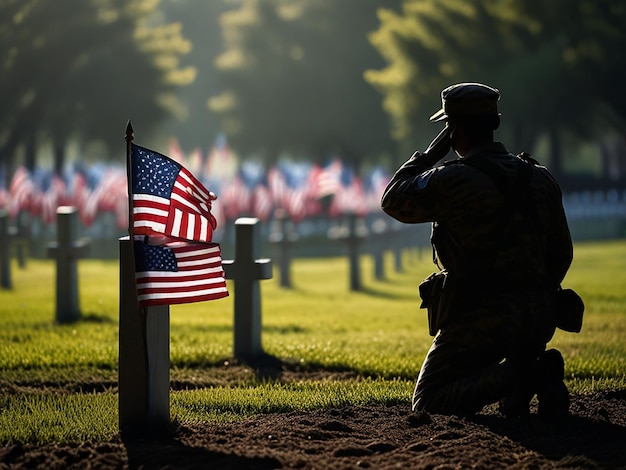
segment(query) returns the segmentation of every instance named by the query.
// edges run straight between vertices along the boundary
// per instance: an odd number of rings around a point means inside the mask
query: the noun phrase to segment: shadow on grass
[[[290,324],[288,325],[279,326],[275,325],[271,325],[263,326],[263,332],[268,333],[286,334],[299,333],[306,333],[311,329],[294,324]]]
[[[89,323],[113,323],[114,321],[110,316],[94,313],[84,313],[79,319],[80,322]]]
[[[354,292],[360,293],[374,297],[393,300],[408,300],[419,299],[417,287],[419,283],[416,280],[415,295],[416,296],[403,294],[393,293],[383,288],[377,288],[370,285],[364,286],[359,290]],[[292,292],[297,294],[301,294],[305,296],[310,296],[315,294],[301,287],[293,286],[291,287],[281,287],[286,291]],[[396,281],[383,279],[381,280],[375,280],[376,284],[387,285],[391,285]]]
[[[386,299],[397,300],[413,300],[418,301],[419,297],[416,283],[415,295],[397,294],[389,292],[385,290],[380,289],[370,286],[366,286],[362,288],[359,292],[370,296],[375,297]]]
[[[113,323],[114,319],[109,316],[95,313],[81,313],[76,320],[69,320],[59,321],[57,318],[54,323],[58,325],[66,326],[67,325],[73,325],[81,323],[93,323],[100,324],[109,323]]]
[[[254,369],[256,378],[261,381],[281,382],[285,382],[307,380],[323,380],[331,378],[334,380],[353,380],[359,376],[375,378],[377,374],[373,372],[358,371],[348,366],[334,365],[329,367],[318,364],[304,364],[295,359],[289,360],[283,360],[267,353],[263,353],[253,358],[239,360],[240,364],[245,365]]]
[[[240,358],[240,362],[254,369],[256,374],[257,378],[263,381],[267,380],[276,381],[281,380],[285,364],[281,359],[273,355],[262,352],[262,353],[252,356]]]

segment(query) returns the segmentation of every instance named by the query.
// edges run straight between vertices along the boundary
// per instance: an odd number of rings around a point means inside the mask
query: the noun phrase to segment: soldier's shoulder
[[[545,189],[546,190],[555,192],[560,195],[561,191],[560,185],[554,176],[547,167],[543,165],[529,155],[529,154],[524,153],[517,156],[532,166],[534,178],[533,177],[534,184]]]
[[[542,167],[542,165],[534,158],[528,153],[524,151],[520,153],[515,156],[525,162],[535,166],[539,166]]]
[[[490,189],[492,185],[489,176],[482,171],[469,164],[462,158],[444,162],[437,173],[437,182],[441,187],[446,188],[455,193],[461,193],[465,194]]]
[[[469,174],[470,176],[476,171],[468,165],[466,165],[462,157],[457,159],[452,160],[444,161],[439,168],[438,175],[440,179],[444,180],[467,179]]]

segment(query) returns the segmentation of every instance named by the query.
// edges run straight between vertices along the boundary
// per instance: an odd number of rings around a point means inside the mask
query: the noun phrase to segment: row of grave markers
[[[119,353],[118,361],[119,425],[122,432],[144,431],[149,429],[157,432],[169,426],[169,392],[170,346],[169,305],[139,308],[136,295],[133,253],[129,236],[120,239]],[[241,218],[235,222],[235,259],[222,261],[226,278],[234,281],[234,356],[246,362],[262,354],[261,335],[261,297],[259,280],[272,278],[272,264],[270,259],[260,258],[261,239],[259,219]],[[74,207],[60,207],[57,211],[57,231],[58,241],[48,246],[48,256],[56,260],[56,320],[60,323],[76,322],[80,316],[78,293],[77,261],[88,253],[89,242],[78,238],[78,213]],[[9,243],[0,243],[3,279],[10,279],[9,256]],[[8,217],[0,213],[0,233],[8,233],[7,228]]]
[[[128,235],[120,239],[119,356],[118,378],[119,384],[119,425],[122,432],[162,431],[169,426],[169,397],[170,343],[169,306],[140,308],[137,302],[134,274],[133,252]],[[270,259],[260,258],[261,242],[259,219],[241,218],[235,222],[235,259],[222,261],[226,279],[234,280],[234,357],[248,362],[263,353],[261,342],[261,298],[259,281],[272,278],[272,263]],[[80,319],[77,262],[88,254],[89,242],[78,238],[79,215],[74,207],[60,207],[57,211],[57,241],[48,246],[48,256],[56,260],[56,319],[60,324],[76,321]],[[355,216],[347,228],[329,233],[330,238],[346,244],[350,261],[350,289],[361,290],[360,270],[358,266],[359,246],[368,233]],[[283,223],[279,236],[272,240],[282,246],[280,260],[281,286],[291,287],[289,274],[290,248],[295,239]],[[5,279],[10,279],[8,243],[0,243],[0,271]],[[8,218],[0,213],[0,234],[7,233]],[[384,231],[379,232],[379,246],[383,247],[389,243],[382,241]]]
[[[348,220],[348,226],[332,227],[327,234],[329,239],[345,245],[349,261],[349,285],[351,290],[357,291],[362,289],[360,262],[361,245],[367,240],[374,264],[374,279],[379,280],[385,279],[384,253],[390,249],[394,256],[394,265],[397,272],[402,271],[402,251],[405,246],[400,237],[405,236],[403,231],[391,231],[383,219],[376,219],[369,230],[364,226],[364,221],[352,215]],[[75,209],[70,207],[60,207],[57,213],[58,222],[57,241],[49,244],[47,251],[48,257],[56,259],[59,282],[57,286],[58,318],[59,322],[71,322],[79,318],[77,290],[74,288],[76,275],[76,260],[89,254],[89,241],[78,239],[78,222]],[[25,255],[29,243],[27,235],[14,226],[9,226],[9,217],[5,211],[0,210],[0,288],[11,289],[12,285],[10,263],[11,251],[15,252],[20,268],[24,268],[26,261]],[[276,247],[275,253],[278,263],[277,267],[280,287],[292,288],[291,270],[292,248],[299,238],[289,217],[276,214],[274,228],[269,237],[269,241]]]

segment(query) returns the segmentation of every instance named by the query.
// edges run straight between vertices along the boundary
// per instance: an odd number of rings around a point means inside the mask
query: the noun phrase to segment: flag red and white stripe
[[[170,241],[162,245],[149,245],[140,241],[135,241],[136,281],[139,302],[142,307],[148,306],[177,304],[219,299],[228,296],[224,272],[222,266],[220,245],[216,243],[193,243],[178,241]],[[151,238],[150,244],[158,238]]]
[[[36,189],[29,172],[24,166],[20,166],[15,172],[10,182],[9,191],[11,198],[9,209],[9,213],[11,217],[15,217],[19,212],[29,210],[31,200]]]
[[[216,225],[216,219],[211,213],[211,203],[216,197],[203,186],[188,170],[169,158],[155,152],[133,145],[133,223],[134,233],[150,235],[156,233],[194,241],[210,242]]]

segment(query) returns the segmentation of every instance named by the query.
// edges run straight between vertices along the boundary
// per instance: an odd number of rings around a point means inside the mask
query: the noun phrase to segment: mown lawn
[[[292,270],[293,289],[280,288],[277,278],[262,283],[263,350],[295,368],[353,373],[354,380],[314,380],[281,384],[249,376],[239,382],[170,392],[172,420],[183,422],[234,419],[253,414],[349,404],[391,402],[410,399],[413,384],[430,343],[424,310],[418,309],[417,284],[434,269],[428,253],[407,252],[402,273],[394,271],[391,257],[387,258],[386,281],[374,281],[371,258],[362,257],[364,291],[351,293],[348,288],[348,262],[341,258],[295,260]],[[55,442],[105,439],[117,433],[118,291],[119,274],[117,261],[79,261],[81,320],[68,326],[54,323],[54,264],[47,260],[29,260],[25,269],[13,265],[13,290],[0,292],[0,442]],[[626,240],[600,243],[580,243],[575,246],[575,259],[564,285],[576,289],[587,303],[582,334],[558,332],[550,345],[559,348],[565,357],[568,386],[574,394],[626,387],[626,347],[623,340],[626,330]],[[224,362],[232,357],[233,296],[217,301],[171,307],[171,379],[192,382],[208,370],[225,370]]]

